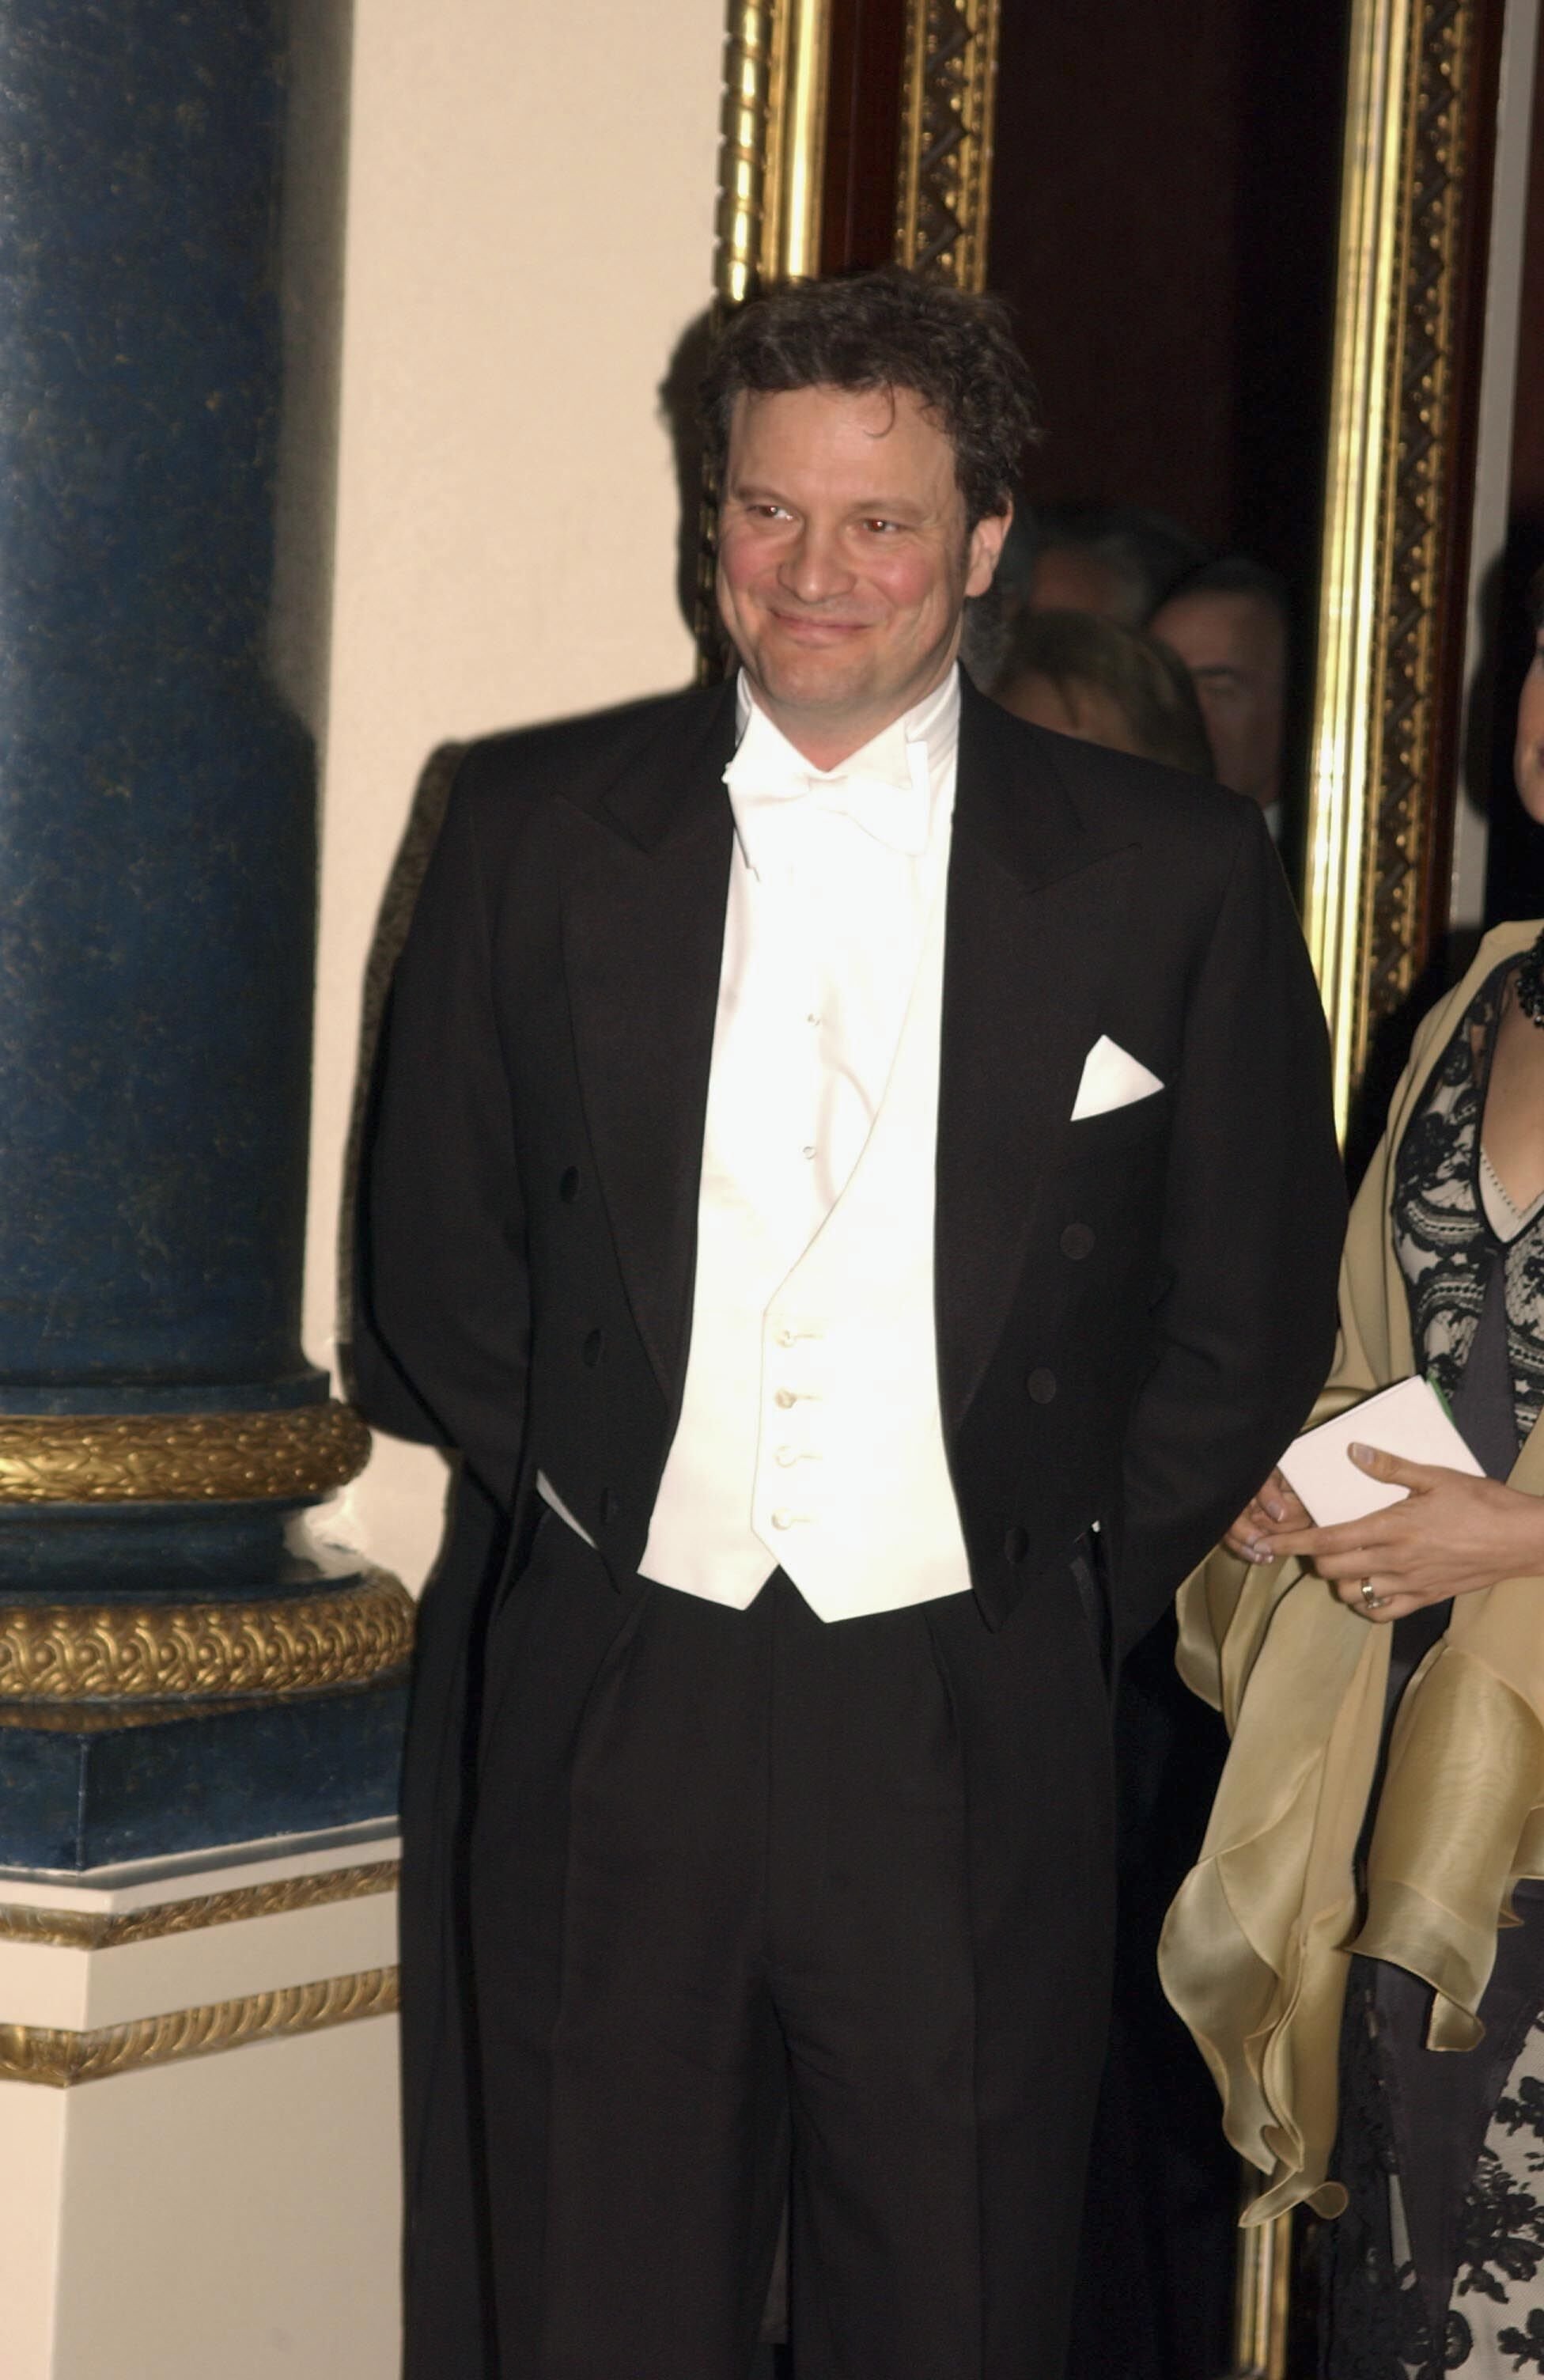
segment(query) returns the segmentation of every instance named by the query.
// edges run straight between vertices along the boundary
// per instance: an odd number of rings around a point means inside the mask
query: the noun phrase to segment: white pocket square
[[[1101,1035],[1086,1057],[1072,1113],[1072,1121],[1083,1120],[1142,1099],[1164,1088],[1159,1077],[1106,1036]]]

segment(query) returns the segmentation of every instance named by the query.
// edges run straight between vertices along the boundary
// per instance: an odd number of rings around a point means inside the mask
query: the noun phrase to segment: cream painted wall
[[[308,1349],[318,1363],[333,1363],[337,1220],[365,961],[381,892],[423,761],[439,741],[591,707],[686,682],[693,652],[672,596],[677,511],[671,456],[656,395],[677,336],[709,298],[724,12],[722,0],[573,0],[561,9],[528,0],[356,0],[332,645],[324,759],[321,909],[306,1315]],[[440,1463],[427,1451],[385,1442],[326,1524],[417,1585],[438,1542]]]
[[[65,2091],[8,2082],[0,2092],[52,2105],[39,2110],[0,2103],[0,2143],[29,2140],[21,2122],[53,2122],[63,2144],[56,2182],[39,2152],[26,2181],[54,2215],[57,2277],[51,2352],[45,2362],[6,2328],[0,2361],[6,2380],[394,2380],[402,2362],[396,2276],[399,2227],[396,2020],[378,2018],[115,2075]]]

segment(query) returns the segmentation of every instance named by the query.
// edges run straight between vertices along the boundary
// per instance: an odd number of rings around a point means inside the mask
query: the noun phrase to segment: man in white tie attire
[[[995,303],[892,272],[777,290],[734,316],[713,355],[703,406],[721,491],[718,602],[741,667],[724,686],[475,746],[463,765],[399,975],[373,1137],[361,1378],[378,1420],[440,1439],[464,1458],[456,1533],[425,1605],[404,1804],[404,1954],[409,2380],[746,2380],[788,2192],[797,2380],[1058,2380],[1109,1980],[1113,1859],[1108,1677],[1299,1425],[1330,1357],[1342,1210],[1321,1018],[1288,896],[1256,809],[1193,779],[1020,724],[974,693],[956,665],[964,603],[990,585],[1032,414],[1028,377]]]

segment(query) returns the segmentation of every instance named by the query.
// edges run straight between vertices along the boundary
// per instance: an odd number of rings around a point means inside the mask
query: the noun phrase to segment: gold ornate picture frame
[[[989,223],[1000,12],[999,0],[907,0],[905,65],[898,176],[895,260],[913,269],[935,273],[965,289],[978,289],[984,285]]]
[[[1488,225],[1490,152],[1482,131],[1494,99],[1488,50],[1496,15],[1478,0],[1357,0],[1351,13],[1327,475],[1324,497],[1303,919],[1332,1026],[1337,1115],[1344,1130],[1374,1031],[1410,994],[1446,919],[1445,869],[1452,807],[1473,470],[1466,427],[1477,399],[1478,363],[1465,317],[1480,298],[1480,237]]]

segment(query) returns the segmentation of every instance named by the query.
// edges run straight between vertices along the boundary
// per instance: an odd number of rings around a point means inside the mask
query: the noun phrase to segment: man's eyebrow
[[[926,504],[913,497],[874,495],[855,500],[846,510],[859,516],[915,517],[926,511]],[[787,504],[792,501],[769,483],[740,479],[730,476],[728,492],[742,500],[767,501]]]

